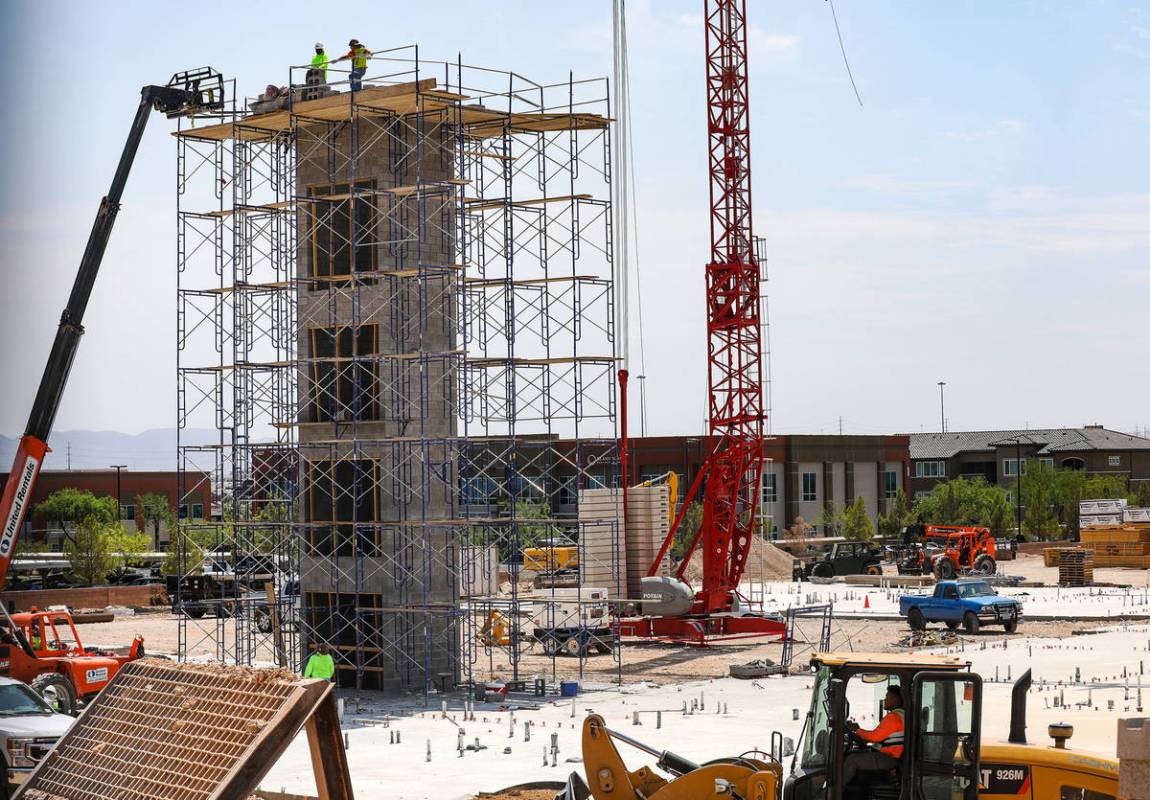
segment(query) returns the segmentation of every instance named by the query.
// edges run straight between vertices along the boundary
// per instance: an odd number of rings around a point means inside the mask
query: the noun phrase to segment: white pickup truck
[[[14,786],[24,782],[38,763],[73,724],[74,718],[56,712],[36,693],[20,681],[0,676],[0,756],[3,760],[4,775],[0,785],[0,800],[8,800]]]

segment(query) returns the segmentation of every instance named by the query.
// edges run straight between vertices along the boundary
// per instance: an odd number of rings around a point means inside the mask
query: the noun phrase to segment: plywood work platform
[[[349,120],[357,116],[407,116],[432,113],[449,113],[452,120],[464,125],[469,136],[481,139],[501,134],[506,127],[517,132],[547,132],[571,130],[605,129],[610,120],[600,115],[584,113],[531,113],[505,112],[479,105],[460,105],[468,96],[436,89],[436,80],[432,78],[386,86],[367,88],[355,93],[338,93],[314,100],[296,102],[290,108],[242,117],[233,122],[181,129],[172,135],[196,139],[221,141],[235,138],[252,141],[267,139],[290,132],[295,126]]]
[[[350,780],[330,686],[326,681],[304,680],[285,670],[266,670],[146,659],[126,664],[29,778],[21,797],[31,800],[246,800],[296,735],[306,724],[320,796],[332,800],[351,800]]]

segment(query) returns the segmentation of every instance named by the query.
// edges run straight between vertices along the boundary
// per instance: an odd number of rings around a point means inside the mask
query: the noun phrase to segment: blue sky
[[[769,239],[774,432],[835,431],[870,433],[939,428],[937,380],[946,380],[950,429],[1035,427],[1099,422],[1125,431],[1150,426],[1150,168],[1145,152],[1150,126],[1150,2],[905,2],[837,0],[836,9],[864,106],[857,106],[842,62],[828,4],[824,0],[749,0],[755,231]],[[4,135],[0,142],[0,326],[5,377],[0,432],[20,433],[97,204],[111,176],[141,86],[204,63],[236,77],[246,95],[286,78],[288,64],[306,60],[317,37],[334,46],[354,35],[376,49],[418,42],[424,55],[508,68],[542,81],[610,73],[610,2],[445,3],[339,4],[287,3],[178,4],[7,2],[0,11]],[[700,431],[704,410],[703,264],[708,250],[701,2],[633,2],[629,14],[639,240],[650,433]],[[89,311],[85,338],[56,427],[140,431],[175,424],[174,148],[166,119],[152,118]]]

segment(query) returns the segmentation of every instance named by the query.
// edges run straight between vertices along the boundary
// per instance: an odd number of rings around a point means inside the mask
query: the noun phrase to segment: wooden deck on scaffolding
[[[500,111],[480,105],[465,104],[468,96],[436,89],[434,78],[388,86],[368,88],[354,93],[341,93],[313,100],[296,102],[292,108],[245,116],[234,121],[201,127],[191,127],[174,132],[174,136],[218,141],[236,138],[253,141],[270,138],[285,133],[300,124],[349,120],[356,116],[407,116],[448,112],[467,128],[468,135],[483,139],[498,135],[507,127],[513,132],[544,132],[604,129],[611,120],[600,115],[583,113],[527,113]]]

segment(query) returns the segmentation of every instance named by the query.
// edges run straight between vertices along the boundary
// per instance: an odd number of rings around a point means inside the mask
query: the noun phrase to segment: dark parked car
[[[855,575],[859,574],[882,575],[883,554],[878,547],[869,542],[840,542],[834,544],[830,550],[822,556],[806,564],[804,568],[804,578],[814,577],[827,578],[844,575]]]

